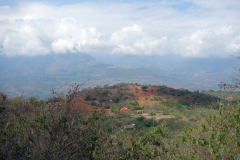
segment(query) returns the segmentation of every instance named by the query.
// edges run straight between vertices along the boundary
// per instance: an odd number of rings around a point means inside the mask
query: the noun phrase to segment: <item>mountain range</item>
[[[0,65],[1,69],[0,74],[0,87],[1,91],[5,92],[10,96],[14,96],[14,93],[21,93],[23,90],[26,97],[33,95],[41,98],[45,98],[51,96],[50,89],[66,84],[87,82],[83,86],[84,88],[91,87],[98,85],[103,86],[104,84],[127,83],[133,83],[157,85],[165,85],[176,88],[186,88],[191,90],[202,89],[217,89],[217,84],[221,81],[227,81],[233,72],[233,68],[231,66],[231,61],[228,59],[222,59],[216,58],[210,59],[187,59],[175,57],[157,56],[111,55],[97,54],[99,55],[91,55],[82,53],[80,54],[52,54],[41,56],[20,56],[12,57],[0,56]],[[62,87],[59,91],[66,91],[66,87]]]

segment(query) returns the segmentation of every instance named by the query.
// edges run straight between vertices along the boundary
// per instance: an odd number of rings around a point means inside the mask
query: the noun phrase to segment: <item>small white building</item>
[[[128,129],[135,130],[135,124],[130,124],[132,125],[127,125],[123,126],[124,131],[125,130]]]

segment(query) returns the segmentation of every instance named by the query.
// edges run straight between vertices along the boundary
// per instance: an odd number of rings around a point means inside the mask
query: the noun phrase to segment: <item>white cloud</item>
[[[95,28],[91,27],[85,27],[82,25],[77,23],[75,19],[71,19],[63,18],[59,23],[50,20],[42,19],[25,19],[17,20],[13,22],[4,22],[5,28],[1,31],[2,39],[1,37],[0,42],[2,45],[2,53],[9,56],[22,55],[28,55],[33,56],[38,54],[43,55],[48,54],[52,52],[57,54],[60,53],[94,52],[106,49],[106,51],[108,46],[107,42],[101,41],[101,35]]]
[[[134,25],[125,27],[124,26],[122,30],[112,33],[110,40],[116,46],[113,50],[112,53],[116,53],[133,54],[142,54],[146,55],[157,54],[162,55],[167,53],[167,44],[168,38],[164,37],[157,39],[149,36],[147,33],[143,32],[141,27],[135,24]]]
[[[35,28],[31,22],[27,22],[23,20],[18,20],[14,23],[8,23],[8,28],[4,31],[3,35],[4,35],[2,40],[1,38],[2,44],[2,52],[7,55],[9,56],[22,55],[33,55],[31,56],[38,55],[43,55],[48,54],[51,52],[50,51],[46,44],[45,45],[41,36],[42,33],[40,33],[38,28]]]
[[[52,49],[54,53],[64,53],[71,52],[69,53],[84,52],[91,52],[91,47],[94,48],[94,47],[99,45],[100,44],[104,45],[104,43],[100,41],[101,35],[95,28],[91,27],[85,27],[82,25],[77,23],[76,20],[71,18],[72,19],[62,19],[54,34],[54,39],[58,39],[52,43]]]
[[[153,54],[162,55],[172,53],[186,57],[207,57],[212,56],[223,57],[228,56],[232,52],[233,48],[237,48],[240,44],[239,38],[235,36],[235,32],[232,27],[233,26],[227,25],[222,26],[218,29],[213,29],[199,30],[179,39],[174,38],[165,36],[164,37],[154,38],[148,35],[147,33],[143,32],[141,27],[137,25],[125,27],[121,30],[113,33],[110,38],[112,43],[117,45],[112,52],[113,53],[136,54],[152,55]]]
[[[229,50],[231,50],[233,52],[238,52],[239,54],[240,50],[240,34],[235,38],[234,38],[229,46],[228,45]]]
[[[55,53],[66,53],[71,52],[69,53],[74,53],[77,51],[74,51],[74,43],[70,41],[62,39],[57,39],[59,40],[56,40],[52,43],[51,48],[52,46],[52,51]]]
[[[7,9],[11,8],[8,6],[0,6],[0,8]]]
[[[196,1],[186,0],[182,1],[170,2],[169,1],[153,2],[109,3],[79,3],[72,5],[53,6],[49,4],[33,2],[23,3],[16,7],[0,7],[0,52],[8,56],[21,55],[31,55],[56,53],[56,54],[85,52],[86,53],[112,53],[145,55],[156,54],[176,54],[188,57],[207,57],[212,55],[222,57],[232,54],[232,50],[240,45],[239,37],[240,33],[240,6],[238,0],[220,2],[203,0]],[[171,8],[171,4],[183,4],[190,1],[193,5],[183,10]]]
[[[180,54],[181,56],[190,57],[206,57],[213,56],[224,57],[229,56],[232,50],[232,46],[236,43],[234,31],[231,26],[227,25],[225,25],[219,29],[215,29],[199,30],[195,32],[188,36],[181,38],[177,41],[178,40],[174,40],[175,45],[173,49],[175,49],[172,51],[176,54]]]

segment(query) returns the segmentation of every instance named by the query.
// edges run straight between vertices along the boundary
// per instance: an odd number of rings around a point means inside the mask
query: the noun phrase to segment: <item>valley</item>
[[[231,73],[229,66],[229,60],[224,61],[220,59],[210,59],[206,63],[204,59],[197,61],[193,59],[182,59],[172,58],[171,60],[165,57],[155,56],[145,57],[141,56],[137,57],[133,56],[123,57],[119,58],[118,62],[114,61],[114,56],[111,58],[113,63],[110,61],[105,61],[111,64],[104,63],[94,58],[90,55],[81,53],[82,54],[53,54],[42,56],[38,56],[30,57],[26,56],[16,57],[10,57],[0,56],[0,63],[1,70],[0,75],[0,89],[12,97],[16,94],[23,94],[27,97],[34,95],[42,99],[51,97],[50,89],[64,84],[73,82],[82,83],[86,81],[84,88],[99,86],[103,86],[105,84],[113,85],[119,83],[137,83],[143,85],[166,85],[175,88],[185,88],[191,91],[200,90],[219,89],[217,84],[221,81],[228,82],[234,74],[231,67]],[[212,64],[218,64],[217,66],[213,66]],[[101,60],[100,56],[95,58],[97,58]],[[61,91],[65,92],[66,88]],[[103,58],[107,58],[103,54]]]

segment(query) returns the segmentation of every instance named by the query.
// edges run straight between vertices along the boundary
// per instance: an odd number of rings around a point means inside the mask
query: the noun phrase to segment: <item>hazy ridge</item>
[[[75,82],[78,83],[82,83],[89,79],[93,79],[85,84],[84,87],[93,87],[97,85],[112,84],[125,82],[126,83],[133,83],[159,85],[165,85],[176,88],[186,88],[191,90],[204,89],[218,89],[217,84],[221,81],[228,81],[233,73],[233,69],[231,66],[231,61],[227,59],[214,58],[210,59],[181,59],[176,57],[170,58],[162,56],[135,56],[131,55],[127,56],[122,56],[112,55],[108,57],[106,55],[98,56],[92,56],[88,54],[50,54],[43,56],[21,56],[11,57],[1,56],[0,61],[1,72],[0,73],[0,86],[3,91],[7,91],[9,95],[20,92],[24,90],[26,96],[35,95],[42,98],[45,97],[50,96],[50,89],[55,88],[62,84]],[[102,59],[105,62],[101,62]]]

